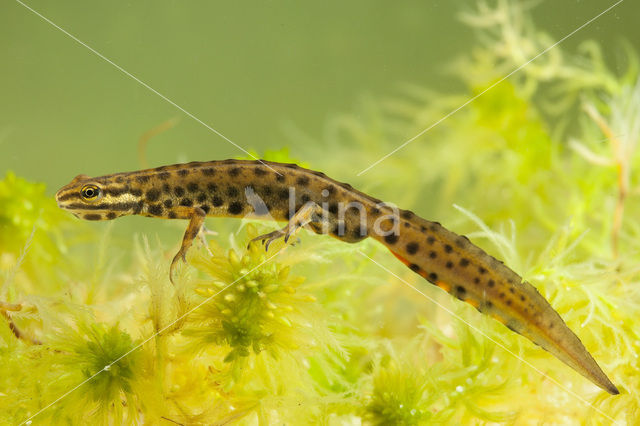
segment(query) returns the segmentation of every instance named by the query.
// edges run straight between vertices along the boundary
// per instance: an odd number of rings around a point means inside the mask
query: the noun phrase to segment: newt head
[[[116,218],[131,213],[137,204],[137,201],[134,196],[123,188],[117,188],[108,183],[104,179],[96,178],[92,178],[86,175],[78,175],[69,183],[61,188],[55,195],[56,201],[59,207],[70,212],[78,218],[88,220],[107,220]]]

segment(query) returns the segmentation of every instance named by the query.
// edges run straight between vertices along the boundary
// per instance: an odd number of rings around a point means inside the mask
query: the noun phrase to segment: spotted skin
[[[569,329],[558,314],[535,288],[502,263],[471,243],[467,238],[449,231],[436,222],[425,220],[407,210],[399,210],[318,172],[305,169],[296,165],[262,161],[227,160],[181,164],[127,173],[119,173],[95,178],[79,175],[56,193],[58,205],[85,220],[108,220],[127,215],[138,215],[171,219],[188,219],[189,223],[180,249],[172,261],[171,271],[179,259],[183,259],[199,232],[206,217],[254,217],[289,222],[285,228],[258,238],[268,243],[280,237],[287,239],[300,228],[305,226],[320,234],[328,234],[345,242],[354,243],[370,236],[380,242],[413,271],[437,286],[471,305],[542,347],[611,394],[618,394],[618,390],[606,376],[575,334]]]

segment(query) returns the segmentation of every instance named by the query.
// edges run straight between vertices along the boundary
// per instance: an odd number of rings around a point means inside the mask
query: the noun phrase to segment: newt
[[[255,238],[268,248],[271,242],[283,237],[285,242],[301,228],[307,228],[319,234],[329,235],[347,243],[355,243],[369,237],[381,242],[403,263],[426,280],[502,323],[511,330],[529,339],[611,394],[620,393],[575,334],[537,289],[501,262],[475,245],[466,238],[446,229],[438,223],[421,218],[409,210],[402,210],[328,177],[324,173],[306,169],[296,165],[264,161],[226,160],[171,165],[146,170],[95,177],[79,175],[55,194],[60,207],[85,220],[109,220],[128,215],[189,220],[179,251],[171,261],[170,278],[178,261],[185,257],[194,240],[201,233],[206,216],[239,218],[248,216],[286,222],[286,227]]]

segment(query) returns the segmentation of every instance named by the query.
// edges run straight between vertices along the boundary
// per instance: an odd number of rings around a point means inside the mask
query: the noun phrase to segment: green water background
[[[446,70],[454,58],[470,54],[477,42],[472,31],[459,20],[459,12],[474,10],[476,1],[352,1],[298,2],[126,1],[96,2],[35,0],[25,3],[244,148],[259,151],[289,146],[292,157],[314,164],[304,143],[291,138],[288,129],[296,128],[321,143],[327,120],[339,114],[352,113],[361,98],[381,99],[397,94],[405,83],[448,91],[463,89],[461,83]],[[226,159],[245,154],[70,38],[19,3],[3,0],[0,7],[0,49],[2,53],[0,119],[0,175],[10,170],[31,180],[46,182],[50,194],[78,174],[98,175],[139,169],[136,141],[144,132],[173,117],[181,118],[178,126],[152,139],[147,154],[151,166],[198,160]],[[616,65],[621,49],[607,49],[626,39],[640,52],[640,31],[637,25],[640,3],[627,0],[564,42],[561,48],[573,53],[581,42],[591,39],[601,44],[609,62]],[[612,1],[543,1],[529,13],[536,26],[558,40],[604,10]],[[365,179],[383,179],[374,172],[358,178],[348,164],[325,171],[335,178],[357,184]],[[140,218],[125,218],[117,228],[122,233],[134,229],[158,231],[158,226]]]

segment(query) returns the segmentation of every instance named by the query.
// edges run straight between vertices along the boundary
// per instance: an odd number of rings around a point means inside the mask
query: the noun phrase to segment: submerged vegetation
[[[532,26],[523,10],[501,1],[495,9],[483,4],[462,18],[479,31],[480,46],[454,66],[469,89],[451,96],[412,86],[394,100],[365,103],[358,118],[343,115],[333,120],[322,143],[309,144],[310,166],[339,179],[352,179],[339,168],[348,161],[357,173],[473,96],[482,94],[472,103],[352,182],[357,188],[400,205],[467,236],[532,282],[578,335],[622,393],[616,397],[607,394],[538,347],[409,272],[375,241],[351,245],[303,232],[295,247],[276,242],[267,254],[259,244],[246,243],[275,224],[227,220],[231,230],[209,238],[209,252],[196,243],[174,287],[168,277],[169,255],[175,251],[137,236],[127,249],[138,256],[126,268],[114,261],[108,238],[60,211],[43,187],[8,173],[0,183],[0,301],[4,319],[0,325],[0,419],[1,423],[66,424],[84,422],[108,424],[335,424],[514,423],[595,424],[638,421],[640,409],[640,332],[637,315],[640,310],[640,153],[640,86],[636,54],[627,49],[625,73],[613,73],[596,42],[587,42],[572,56],[559,45],[498,85],[499,79],[554,42]],[[267,159],[281,161],[290,156],[286,150],[266,154]],[[342,155],[322,156],[312,146],[328,147]],[[360,254],[365,253],[398,275],[393,276]]]

